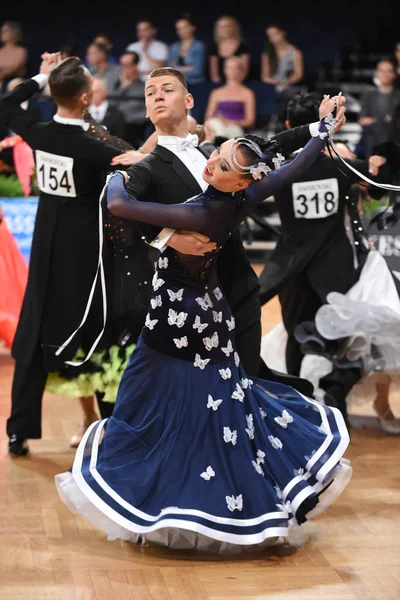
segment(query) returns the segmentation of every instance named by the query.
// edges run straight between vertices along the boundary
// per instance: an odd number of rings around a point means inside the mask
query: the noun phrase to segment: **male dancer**
[[[28,453],[26,438],[41,438],[41,419],[42,397],[48,373],[65,366],[65,361],[72,359],[79,347],[87,350],[94,341],[93,332],[100,332],[103,320],[101,295],[96,292],[89,319],[59,357],[54,354],[80,323],[97,268],[99,255],[99,196],[104,180],[104,171],[110,168],[110,161],[120,152],[86,133],[88,126],[83,119],[83,111],[91,102],[91,76],[78,58],[70,58],[61,63],[60,54],[43,54],[40,74],[19,86],[0,100],[0,113],[7,126],[20,135],[35,150],[38,181],[40,196],[32,247],[28,283],[12,352],[16,362],[12,390],[12,411],[7,423],[10,454],[23,455]],[[52,122],[42,123],[19,107],[49,82],[53,100],[57,103],[57,112]]]
[[[354,265],[353,249],[346,233],[344,215],[349,199],[351,186],[360,179],[349,170],[343,170],[339,159],[332,160],[329,156],[322,154],[299,181],[281,190],[275,197],[281,220],[281,236],[273,253],[260,277],[261,290],[260,297],[263,305],[278,293],[282,309],[282,319],[288,334],[286,361],[288,373],[299,376],[303,355],[294,333],[297,325],[306,321],[313,321],[317,311],[326,301],[327,293],[335,291],[345,294],[357,280],[358,272]],[[320,381],[320,387],[327,392],[327,404],[337,406],[346,417],[346,397],[361,375],[360,368],[335,369]],[[286,128],[298,127],[315,119],[318,115],[320,100],[316,94],[297,95],[288,103]],[[364,175],[368,176],[368,163],[354,158],[347,161]],[[375,198],[381,196],[386,192],[374,187]]]
[[[186,81],[179,71],[169,68],[161,68],[153,71],[146,82],[146,103],[147,113],[158,133],[158,145],[150,155],[128,170],[130,178],[127,190],[132,196],[142,201],[160,202],[164,204],[181,203],[204,190],[207,185],[201,176],[206,164],[206,159],[196,147],[196,139],[188,133],[187,113],[194,105],[193,97],[188,93]],[[263,364],[260,370],[261,315],[258,280],[248,261],[240,236],[237,232],[225,246],[218,258],[219,277],[235,318],[236,326],[236,346],[245,370],[250,375],[260,375],[266,379],[283,381],[292,385],[308,395],[312,394],[312,387],[308,382],[274,373]],[[146,239],[161,250],[166,244],[183,254],[202,255],[214,249],[215,245],[198,234],[166,230],[160,231],[150,226],[146,231]],[[277,135],[282,154],[288,154],[306,144],[310,137],[310,127],[306,126]],[[339,121],[345,112],[340,109]]]

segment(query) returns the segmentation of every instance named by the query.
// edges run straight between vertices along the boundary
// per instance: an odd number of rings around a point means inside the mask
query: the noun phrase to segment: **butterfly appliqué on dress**
[[[188,313],[182,312],[178,313],[172,309],[169,309],[168,318],[168,324],[171,326],[178,326],[176,327],[181,328],[184,326]]]
[[[300,469],[295,469],[294,472],[295,477],[304,475],[304,469],[302,468],[298,468]]]
[[[219,344],[219,340],[218,333],[216,332],[215,331],[211,338],[210,337],[204,338],[203,337],[203,342],[207,351],[211,351],[214,348],[218,348]]]
[[[246,389],[251,388],[252,384],[253,386],[253,381],[249,379],[245,378],[242,378],[240,382],[242,389]]]
[[[291,505],[290,501],[288,501],[284,504],[276,504],[276,505],[280,512],[291,513]]]
[[[213,319],[215,323],[219,323],[218,322],[222,323],[222,319],[223,313],[221,312],[213,311]]]
[[[280,439],[271,435],[267,437],[269,438],[268,439],[273,447],[273,448],[282,450],[281,449],[283,448],[283,445]]]
[[[158,322],[158,319],[151,320],[149,314],[147,314],[145,322],[145,326],[150,330],[153,330],[155,326]]]
[[[287,428],[289,424],[293,422],[293,418],[285,409],[284,411],[283,409],[282,416],[274,418],[274,421],[279,424],[282,428],[286,429]]]
[[[174,339],[173,340],[175,344],[178,349],[181,349],[185,347],[188,347],[188,340],[187,336],[185,336],[179,339],[176,338]]]
[[[236,510],[242,511],[243,507],[243,498],[241,493],[240,495],[235,498],[235,496],[226,496],[226,500],[228,509],[232,512]]]
[[[247,415],[246,416],[247,428],[245,429],[248,435],[250,440],[252,440],[254,439],[255,429],[253,419],[253,415],[251,414]]]
[[[239,356],[237,352],[235,352],[234,355],[234,359],[236,367],[239,367],[240,361],[240,360]]]
[[[153,277],[152,283],[154,291],[156,291],[163,286],[165,282],[163,279],[158,277],[158,272],[156,271]]]
[[[212,468],[211,466],[208,466],[206,470],[199,475],[205,480],[209,482],[212,477],[215,477],[215,472]]]
[[[221,376],[224,380],[227,380],[231,378],[232,374],[231,370],[229,367],[225,369],[220,369],[219,372]]]
[[[257,473],[261,475],[264,475],[264,472],[261,465],[257,462],[256,461],[252,461],[252,463]]]
[[[232,443],[232,445],[236,445],[237,441],[237,430],[233,430],[233,431],[228,427],[224,427],[223,430],[223,438],[226,443]]]
[[[162,306],[162,298],[160,294],[153,299],[151,299],[151,308],[154,309],[155,309]]]
[[[163,258],[160,257],[158,261],[158,265],[159,269],[167,269],[168,267],[168,259],[167,257]]]
[[[213,304],[210,297],[208,293],[206,293],[204,297],[205,298],[200,297],[196,298],[196,301],[204,311],[207,311],[208,309],[213,307]]]
[[[194,367],[197,367],[201,369],[202,370],[204,370],[207,365],[210,361],[212,359],[202,359],[199,354],[196,354],[195,357]]]
[[[221,405],[223,401],[222,399],[216,400],[215,401],[211,395],[208,395],[208,399],[207,408],[211,409],[214,411],[218,410],[219,406]]]
[[[184,288],[181,289],[176,292],[176,293],[169,289],[167,289],[167,292],[169,296],[170,301],[173,302],[177,300],[178,301],[182,301],[183,298]]]
[[[265,463],[265,456],[266,456],[265,452],[261,451],[262,450],[257,450],[257,457],[256,461],[252,461],[252,463],[255,469],[259,474],[264,475],[264,472],[261,465]]]
[[[221,349],[226,356],[229,357],[232,352],[234,351],[233,348],[232,341],[230,340],[229,339],[226,347],[222,347]]]
[[[243,402],[245,396],[244,392],[240,386],[237,382],[235,391],[232,393],[231,397],[232,399],[236,399],[241,402]]]
[[[201,333],[208,327],[208,323],[205,323],[203,324],[202,325],[200,316],[196,316],[195,321],[193,325],[193,329],[198,330],[199,333]]]
[[[233,316],[232,316],[230,320],[226,320],[226,323],[229,331],[231,331],[235,329],[235,320]]]
[[[267,413],[264,411],[262,407],[259,407],[260,412],[261,416],[263,419],[267,417]]]

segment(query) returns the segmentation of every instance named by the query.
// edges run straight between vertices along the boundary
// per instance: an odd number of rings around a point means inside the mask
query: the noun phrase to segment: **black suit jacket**
[[[181,203],[201,192],[199,184],[181,160],[172,152],[161,146],[157,146],[149,156],[129,169],[130,181],[127,187],[128,193],[139,200],[172,204]],[[238,336],[260,320],[261,313],[259,297],[259,284],[258,279],[250,264],[243,246],[239,232],[235,232],[218,255],[218,272],[220,281],[232,310],[236,323],[236,332]],[[306,126],[287,131],[276,136],[282,153],[286,155],[305,145],[310,138],[309,128]],[[153,241],[161,230],[147,225],[144,229],[147,241]]]
[[[124,120],[122,115],[120,111],[115,107],[109,106],[106,113],[101,125],[105,126],[110,133],[112,135],[123,139],[124,129]]]
[[[24,365],[28,365],[41,343],[47,369],[54,370],[64,366],[64,361],[72,358],[79,346],[89,348],[102,320],[101,294],[96,294],[88,321],[72,342],[59,357],[55,357],[55,351],[75,329],[82,318],[98,263],[98,200],[104,181],[104,172],[109,169],[111,161],[120,151],[91,136],[79,126],[59,123],[54,120],[43,124],[32,113],[21,109],[20,104],[39,91],[39,85],[33,80],[28,80],[0,99],[0,115],[5,127],[10,128],[22,137],[33,149],[56,155],[52,160],[73,160],[72,173],[62,175],[62,169],[54,175],[50,169],[39,169],[38,178],[41,188],[44,177],[50,182],[57,194],[41,190],[33,237],[28,282],[13,347],[13,356]],[[76,195],[60,195],[70,189],[73,181]]]

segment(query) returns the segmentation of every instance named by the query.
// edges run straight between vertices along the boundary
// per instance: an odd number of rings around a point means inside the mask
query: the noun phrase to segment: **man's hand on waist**
[[[183,231],[175,231],[169,239],[166,245],[173,248],[182,254],[202,256],[216,249],[217,245],[206,236],[201,233],[181,230]]]

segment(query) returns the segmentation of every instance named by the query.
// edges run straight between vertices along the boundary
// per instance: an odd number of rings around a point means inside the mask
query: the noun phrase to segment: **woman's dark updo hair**
[[[249,135],[242,136],[258,145],[262,153],[261,157],[250,147],[245,144],[239,144],[240,151],[245,160],[247,166],[256,165],[260,162],[263,162],[274,171],[275,167],[273,162],[273,158],[276,158],[276,154],[280,151],[280,146],[276,140],[267,140],[255,135],[248,134]],[[253,177],[250,173],[244,173],[243,176],[245,179],[249,179],[254,182],[255,181]]]

